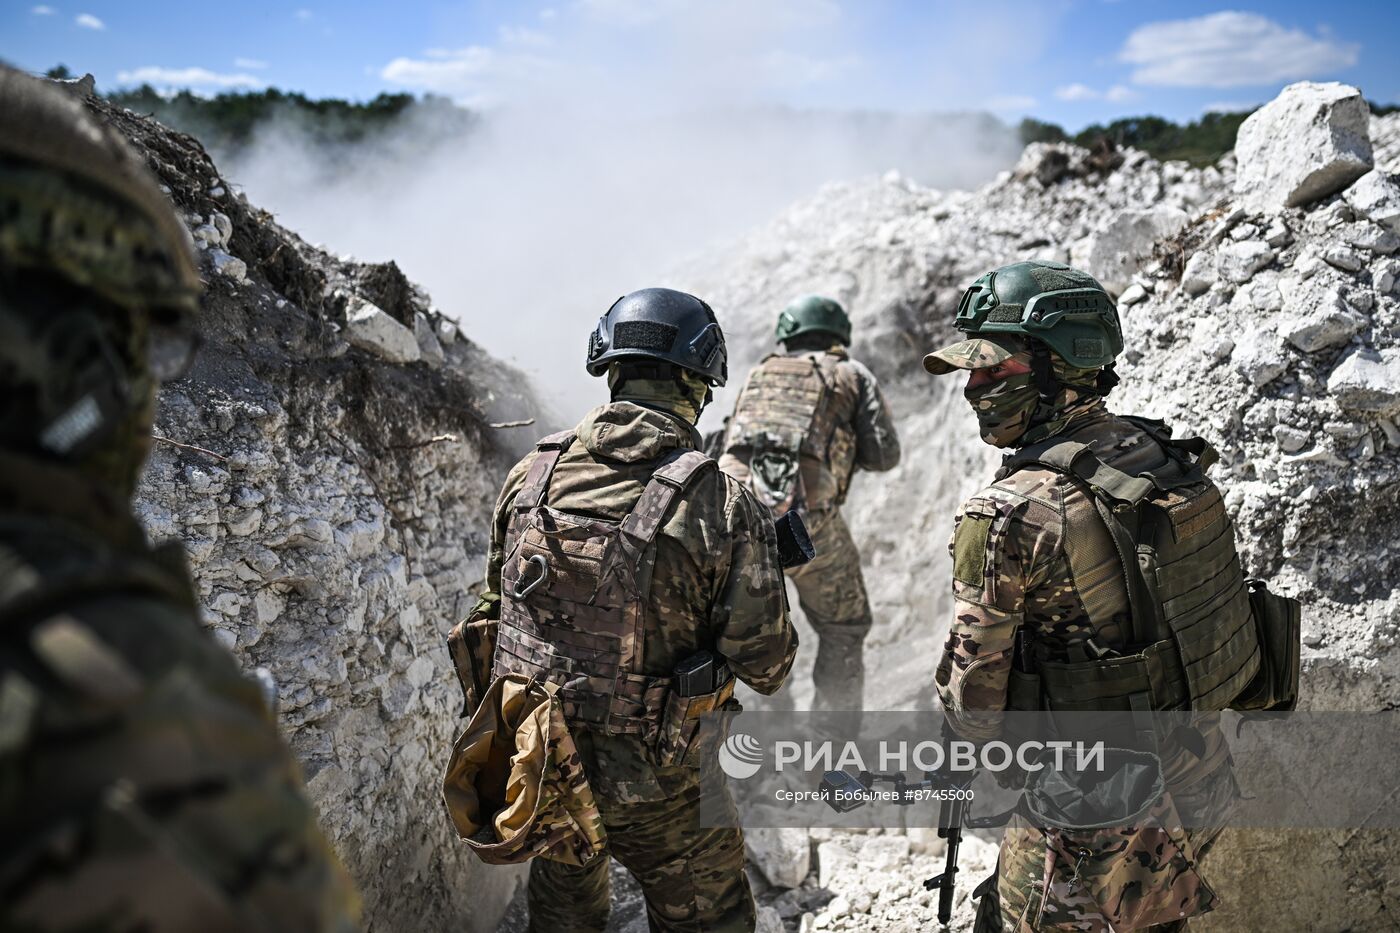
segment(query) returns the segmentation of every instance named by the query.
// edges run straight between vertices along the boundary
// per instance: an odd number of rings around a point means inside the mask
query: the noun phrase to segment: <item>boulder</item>
[[[1360,346],[1339,363],[1328,378],[1327,387],[1340,406],[1347,410],[1383,413],[1389,413],[1400,410],[1400,348],[1390,348],[1380,351]]]
[[[1188,294],[1194,296],[1202,294],[1209,290],[1217,279],[1217,271],[1210,254],[1205,252],[1198,252],[1193,254],[1187,262],[1182,275],[1181,286]]]
[[[1396,233],[1400,233],[1400,177],[1377,169],[1363,175],[1345,191],[1344,198],[1354,211]]]
[[[351,344],[394,363],[409,363],[421,360],[421,350],[413,332],[373,304],[362,299],[353,299],[347,309],[346,337]]]
[[[785,928],[779,911],[770,906],[759,906],[757,910],[755,933],[784,933]]]
[[[1305,352],[1315,352],[1341,346],[1368,324],[1366,316],[1349,305],[1339,292],[1334,289],[1329,291],[1313,308],[1302,313],[1289,316],[1279,323],[1279,335],[1290,344]]]
[[[421,358],[433,368],[441,367],[445,361],[445,353],[433,326],[426,316],[420,312],[415,312],[413,319],[413,333],[420,350]]]
[[[1299,82],[1285,88],[1277,97],[1247,118],[1239,129],[1235,151],[1238,163],[1234,188],[1248,210],[1259,213],[1275,213],[1289,207],[1301,207],[1345,189],[1374,167],[1369,129],[1370,111],[1358,89],[1338,83]]]
[[[1189,218],[1185,211],[1174,207],[1160,205],[1146,209],[1124,211],[1101,232],[1085,243],[1082,256],[1075,258],[1110,291],[1116,294],[1122,293],[1132,282],[1132,277],[1152,255],[1153,247],[1157,241],[1174,235],[1187,225]]]
[[[1239,284],[1249,281],[1255,273],[1273,261],[1275,254],[1264,242],[1256,240],[1247,240],[1239,242],[1231,242],[1222,246],[1216,254],[1217,266],[1220,276],[1228,281]]]
[[[1287,348],[1276,335],[1260,331],[1247,331],[1238,337],[1230,359],[1250,383],[1257,387],[1262,387],[1275,379],[1284,372],[1288,365]]]
[[[807,875],[811,865],[811,849],[809,835],[806,830],[795,828],[754,828],[745,831],[745,838],[751,859],[770,883],[777,887],[788,888],[798,888]]]

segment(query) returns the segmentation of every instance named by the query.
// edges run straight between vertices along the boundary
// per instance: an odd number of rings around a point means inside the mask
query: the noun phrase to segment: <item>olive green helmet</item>
[[[817,332],[830,333],[839,339],[842,344],[849,345],[851,336],[851,322],[841,305],[834,300],[823,296],[809,295],[797,299],[791,303],[780,313],[775,331],[776,340],[783,342],[802,334]]]
[[[1086,273],[1059,262],[1033,260],[1003,266],[978,278],[961,296],[954,327],[974,337],[930,354],[925,360],[925,368],[934,373],[992,365],[1011,355],[1026,337],[1041,342],[1076,370],[1108,367],[1124,347],[1116,305],[1098,281]]]

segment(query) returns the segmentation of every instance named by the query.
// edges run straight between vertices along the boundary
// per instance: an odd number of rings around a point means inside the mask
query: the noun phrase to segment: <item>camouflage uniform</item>
[[[156,330],[186,321],[196,310],[199,284],[179,222],[128,145],[87,116],[77,102],[8,69],[0,69],[0,199],[9,212],[0,228],[0,928],[32,930],[350,930],[358,924],[354,892],[318,828],[295,765],[258,688],[200,626],[195,598],[178,546],[150,549],[128,505],[149,441],[157,372]]]
[[[734,480],[712,469],[701,474],[684,490],[657,536],[648,615],[661,623],[644,636],[642,672],[657,677],[668,677],[679,661],[706,647],[724,656],[737,677],[763,694],[779,689],[791,666],[798,642],[787,616],[773,528],[765,510]],[[744,839],[740,830],[695,826],[701,777],[693,768],[656,766],[653,748],[641,737],[574,728],[574,738],[606,828],[609,851],[641,882],[653,930],[752,930],[756,915],[744,871]],[[661,459],[673,451],[698,448],[701,438],[691,425],[674,416],[621,399],[590,412],[575,429],[576,440],[560,456],[547,491],[547,504],[560,511],[618,522],[630,513]],[[543,859],[532,860],[529,896],[532,929],[545,931],[602,930],[609,907],[608,859],[596,857],[581,867]],[[504,547],[514,502],[538,453],[529,454],[510,472],[497,505],[486,580],[488,592],[477,612],[488,616],[498,611]]]
[[[831,395],[834,438],[822,457],[803,450],[800,466],[807,524],[817,555],[811,562],[788,571],[798,590],[800,606],[819,638],[813,673],[816,709],[853,710],[862,709],[864,676],[863,645],[873,620],[861,569],[860,555],[840,511],[856,469],[882,473],[897,466],[901,448],[890,410],[870,369],[850,357],[844,347],[833,344],[829,349],[788,353],[785,358],[808,358],[818,362]],[[731,442],[720,462],[720,468],[746,485],[751,482],[751,448]],[[745,406],[743,393],[736,403],[736,414]]]
[[[1007,708],[1016,629],[1023,627],[1042,658],[1064,661],[1094,633],[1085,609],[1086,600],[1104,606],[1106,616],[1124,618],[1128,599],[1116,561],[1096,581],[1099,593],[1082,593],[1070,571],[1068,548],[1113,554],[1107,533],[1088,496],[1065,476],[1047,468],[1025,467],[1003,476],[968,500],[959,511],[950,547],[954,562],[955,613],[935,682],[945,710],[959,735],[975,740],[994,739],[1001,731],[1001,712]],[[1057,928],[1108,932],[1103,918],[1057,888],[1047,900],[1037,926],[1030,926],[1040,909],[1046,849],[1040,830],[1012,825],[1002,843],[997,890],[1005,929]],[[1182,811],[1206,816],[1203,829],[1187,831],[1197,860],[1208,851],[1234,798],[1235,787],[1227,746],[1218,727],[1206,726],[1201,756],[1183,751],[1163,763],[1169,796],[1183,802]],[[1061,435],[1089,445],[1104,462],[1132,475],[1160,467],[1166,460],[1161,448],[1141,428],[1108,412],[1101,401],[1063,392],[1066,413]],[[1144,872],[1129,881],[1150,891],[1170,867],[1146,857]],[[1099,624],[1098,637],[1110,645],[1121,645],[1126,637],[1117,621]]]

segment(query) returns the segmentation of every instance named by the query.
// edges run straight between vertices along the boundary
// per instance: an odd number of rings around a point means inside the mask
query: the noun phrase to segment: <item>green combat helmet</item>
[[[785,343],[795,336],[816,332],[830,333],[838,338],[843,345],[849,345],[851,337],[851,322],[841,305],[832,299],[815,295],[808,295],[795,300],[780,313],[775,332],[777,341]]]
[[[1116,305],[1099,282],[1090,275],[1062,263],[1037,260],[1003,266],[978,278],[961,296],[954,327],[974,337],[925,356],[924,367],[933,374],[992,366],[1029,347],[1034,357],[1047,348],[1063,359],[1065,365],[1075,370],[1108,368],[1124,347]]]

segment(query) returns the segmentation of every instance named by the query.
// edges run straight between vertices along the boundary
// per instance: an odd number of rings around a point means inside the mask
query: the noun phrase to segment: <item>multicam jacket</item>
[[[900,460],[900,445],[891,412],[871,371],[849,355],[839,344],[823,351],[802,351],[771,356],[755,369],[736,403],[735,412],[728,426],[727,448],[719,467],[747,485],[752,481],[750,469],[753,450],[745,438],[745,425],[752,421],[759,427],[773,418],[766,406],[746,405],[746,396],[752,396],[755,381],[763,378],[770,361],[781,367],[797,359],[816,363],[826,388],[826,411],[820,414],[810,436],[803,440],[800,467],[806,507],[811,511],[843,504],[854,470],[880,472],[892,469]]]
[[[1038,658],[1053,661],[1078,660],[1091,636],[1110,649],[1126,645],[1127,593],[1115,549],[1090,497],[1060,472],[1028,465],[1000,477],[966,502],[958,512],[949,547],[953,558],[955,611],[935,680],[946,713],[960,735],[978,741],[999,735],[1011,688],[1013,654],[1017,630],[1023,627]],[[1161,448],[1142,428],[1108,412],[1100,400],[1072,414],[1062,436],[1087,444],[1102,461],[1129,474],[1159,469],[1167,460]],[[1228,754],[1218,727],[1204,730],[1207,742],[1202,758],[1188,762],[1185,755],[1164,763],[1168,786],[1178,783],[1189,763],[1192,774],[1208,774]],[[1071,553],[1081,570],[1078,580],[1071,571]]]

